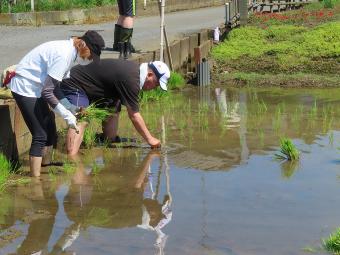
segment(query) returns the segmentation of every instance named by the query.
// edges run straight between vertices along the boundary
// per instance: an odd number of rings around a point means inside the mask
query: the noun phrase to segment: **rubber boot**
[[[129,47],[131,53],[135,53],[136,52],[135,49],[131,43],[131,39],[133,34],[133,28],[121,28],[120,41],[125,42],[129,42],[130,46]]]
[[[124,42],[118,42],[119,54],[119,59],[124,59],[125,44]]]
[[[114,35],[113,51],[118,51],[119,53],[119,48],[118,43],[120,40],[121,29],[122,29],[121,25],[115,24]]]
[[[38,157],[30,156],[30,173],[32,177],[39,177],[40,175],[41,169],[42,157]]]
[[[131,51],[131,45],[129,41],[128,42],[124,42],[124,59],[126,60],[132,56]]]

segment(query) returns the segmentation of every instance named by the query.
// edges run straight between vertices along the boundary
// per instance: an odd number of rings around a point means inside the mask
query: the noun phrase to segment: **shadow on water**
[[[319,247],[321,238],[326,236],[340,224],[339,212],[340,208],[337,197],[339,186],[339,166],[340,111],[338,90],[235,89],[206,87],[185,90],[159,102],[143,105],[142,113],[152,132],[163,138],[162,151],[151,151],[143,146],[134,148],[111,148],[99,147],[84,150],[71,164],[65,164],[63,168],[49,169],[49,174],[44,174],[41,179],[32,179],[31,183],[14,187],[0,197],[0,254],[181,254],[185,255],[254,254],[304,254],[303,247]],[[279,149],[279,140],[282,136],[290,138],[301,152],[300,161],[274,161],[274,155]],[[135,137],[136,134],[123,111],[120,125],[121,137]]]

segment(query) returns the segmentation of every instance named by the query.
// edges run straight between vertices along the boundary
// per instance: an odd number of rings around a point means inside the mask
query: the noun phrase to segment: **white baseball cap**
[[[164,62],[160,61],[153,61],[148,64],[148,66],[154,73],[158,79],[160,84],[161,89],[167,91],[167,83],[170,77],[170,71],[168,67]]]

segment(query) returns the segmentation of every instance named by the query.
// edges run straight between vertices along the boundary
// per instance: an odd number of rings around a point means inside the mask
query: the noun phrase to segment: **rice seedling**
[[[76,163],[72,162],[65,162],[63,166],[63,168],[64,172],[68,174],[72,174],[75,173],[75,172],[77,168],[77,167]]]
[[[186,82],[182,75],[176,72],[171,72],[170,79],[169,77],[168,85],[169,89],[175,89],[182,88],[186,83]]]
[[[98,175],[104,168],[104,167],[99,165],[95,163],[93,163],[92,167],[92,171],[93,175]]]
[[[317,115],[317,113],[318,109],[316,100],[314,100],[314,103],[310,111],[310,114],[311,118],[315,118]]]
[[[83,143],[86,149],[87,148],[92,148],[96,143],[96,131],[95,131],[93,126],[90,124],[85,130],[83,138]]]
[[[289,138],[280,138],[280,152],[276,154],[275,155],[277,159],[286,160],[298,160],[300,155],[300,153],[296,147],[293,143]]]
[[[267,108],[268,109],[266,104],[262,99],[261,101],[257,101],[257,114],[261,115],[267,112]]]
[[[329,143],[332,147],[334,143],[334,133],[332,132],[330,132],[329,137]]]
[[[9,160],[1,153],[0,154],[0,191],[3,191],[5,187],[6,183],[7,182],[9,177],[10,177],[10,173],[12,169],[12,166]]]
[[[108,109],[100,108],[97,107],[96,103],[93,103],[88,106],[88,107],[81,110],[77,115],[78,121],[83,121],[90,122],[91,120],[104,121],[106,118],[112,114]]]
[[[316,248],[308,246],[304,247],[301,249],[301,250],[305,252],[314,253],[318,252],[318,250]]]
[[[333,233],[331,233],[329,237],[325,239],[322,239],[322,247],[327,251],[333,254],[337,254],[336,255],[340,254],[340,228],[339,228]]]

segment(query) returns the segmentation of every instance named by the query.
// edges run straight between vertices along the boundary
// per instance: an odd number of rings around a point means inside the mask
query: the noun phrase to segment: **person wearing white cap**
[[[86,107],[91,103],[95,103],[100,107],[107,107],[114,108],[114,112],[103,124],[103,130],[104,138],[115,142],[119,137],[117,136],[119,113],[122,105],[126,106],[129,117],[137,131],[152,148],[160,147],[160,140],[152,136],[147,127],[142,116],[139,112],[139,94],[141,90],[150,90],[159,87],[166,92],[168,79],[170,78],[170,71],[167,65],[160,61],[155,61],[139,65],[132,61],[116,59],[101,59],[100,62],[90,64],[86,66],[79,65],[72,68],[70,74],[70,78],[64,79],[61,84],[61,89],[66,99],[75,107]],[[83,140],[83,136],[87,122],[78,123],[79,133],[72,129],[68,130],[66,143],[68,155],[73,155],[77,153]]]

